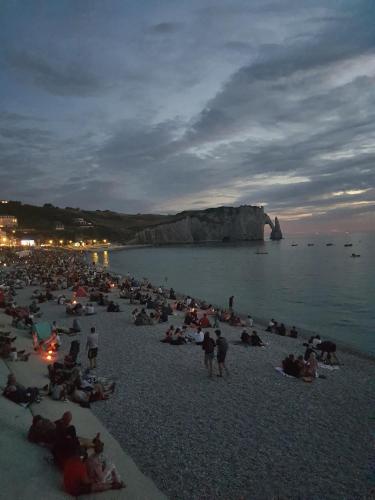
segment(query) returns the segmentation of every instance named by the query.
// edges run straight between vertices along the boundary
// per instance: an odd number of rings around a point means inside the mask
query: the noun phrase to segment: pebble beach
[[[302,354],[304,339],[293,339],[264,332],[264,327],[256,327],[260,336],[268,345],[264,348],[242,346],[237,344],[242,329],[222,323],[221,329],[229,344],[226,363],[231,375],[221,378],[207,376],[201,347],[191,344],[177,346],[160,343],[168,325],[134,326],[131,313],[135,306],[120,298],[116,289],[109,295],[120,304],[121,313],[109,313],[98,305],[96,316],[79,318],[84,332],[76,336],[81,342],[80,359],[83,367],[88,366],[84,348],[89,327],[95,326],[100,335],[97,374],[116,379],[116,393],[108,400],[92,404],[92,410],[139,466],[170,499],[192,500],[235,499],[343,499],[366,498],[370,490],[370,461],[374,453],[373,427],[375,414],[373,400],[375,365],[373,359],[337,350],[341,365],[338,370],[319,369],[319,374],[326,376],[308,384],[300,380],[280,375],[275,369],[289,353]],[[60,326],[70,326],[72,320],[65,314],[65,308],[52,301],[41,305],[44,320],[56,320]],[[29,302],[32,287],[18,291],[18,303]],[[183,316],[179,313],[170,317],[169,325],[182,326]],[[64,347],[68,348],[71,338],[63,336]]]

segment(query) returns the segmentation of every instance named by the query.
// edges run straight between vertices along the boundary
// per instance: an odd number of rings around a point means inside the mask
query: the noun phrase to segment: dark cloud
[[[93,74],[87,71],[86,64],[82,65],[82,62],[76,61],[72,61],[68,63],[62,63],[48,61],[45,57],[25,51],[17,51],[13,50],[6,53],[6,61],[10,68],[18,73],[24,78],[29,78],[32,83],[54,95],[63,96],[78,96],[82,97],[94,95],[102,91],[105,87],[104,83]]]
[[[183,25],[182,23],[172,22],[162,22],[157,24],[153,25],[149,28],[149,32],[155,34],[172,34],[177,32],[181,29]]]

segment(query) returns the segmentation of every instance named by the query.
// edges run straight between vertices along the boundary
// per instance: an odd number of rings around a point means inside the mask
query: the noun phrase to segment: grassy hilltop
[[[61,208],[48,204],[41,206],[28,205],[17,201],[10,201],[5,204],[0,204],[0,215],[12,215],[18,218],[17,235],[26,234],[35,239],[42,239],[55,238],[67,240],[86,239],[101,239],[106,238],[112,241],[125,242],[132,238],[136,232],[146,227],[166,222],[173,219],[173,216],[146,214],[122,214],[107,210],[103,211],[99,210],[91,211],[71,207]],[[81,226],[76,221],[79,217],[91,225]],[[56,230],[56,224],[64,225],[64,230]]]

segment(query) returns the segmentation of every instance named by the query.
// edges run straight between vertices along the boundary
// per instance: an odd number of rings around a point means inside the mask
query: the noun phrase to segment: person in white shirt
[[[314,349],[316,349],[317,348],[319,344],[321,344],[322,341],[321,340],[320,335],[317,335],[313,338],[312,343]]]
[[[90,364],[89,369],[92,369],[96,368],[96,359],[98,351],[98,335],[96,332],[95,327],[92,327],[89,334],[87,338],[86,349],[88,350],[88,354],[89,364]]]
[[[85,314],[87,315],[91,315],[95,314],[95,310],[93,305],[92,303],[88,303],[86,306],[85,310]]]
[[[195,333],[195,343],[198,345],[202,345],[204,338],[204,334],[201,328],[199,327],[197,331]]]
[[[253,327],[254,321],[251,315],[249,314],[247,317],[247,326],[252,327]]]

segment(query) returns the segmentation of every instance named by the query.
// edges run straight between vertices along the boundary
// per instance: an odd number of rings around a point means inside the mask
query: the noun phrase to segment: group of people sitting
[[[85,408],[90,407],[92,402],[108,399],[115,389],[115,383],[106,379],[98,377],[92,374],[87,370],[83,372],[77,364],[77,359],[80,347],[79,342],[76,340],[71,342],[69,354],[65,356],[63,363],[58,362],[48,365],[48,371],[50,382],[49,390],[48,392],[52,399],[65,401],[67,398]]]
[[[282,336],[289,336],[293,338],[297,338],[298,336],[298,332],[295,326],[292,326],[292,327],[288,333],[284,323],[279,323],[275,320],[272,318],[268,324],[268,325],[265,331],[271,333],[275,333]]]
[[[31,353],[25,353],[25,350],[18,350],[13,344],[17,337],[11,337],[9,331],[6,332],[0,331],[0,357],[12,361],[28,361]]]
[[[265,345],[257,333],[256,330],[253,330],[251,336],[245,329],[241,334],[241,342],[247,345],[258,347],[264,347]]]
[[[121,479],[115,466],[103,453],[104,445],[98,433],[93,440],[77,436],[76,428],[72,423],[72,415],[68,410],[57,421],[52,421],[39,415],[34,416],[33,421],[28,433],[28,438],[30,442],[44,446],[50,450],[55,464],[64,474],[64,485],[66,492],[73,496],[124,488],[125,484]]]
[[[312,351],[306,360],[302,354],[296,358],[293,354],[289,354],[282,362],[282,368],[285,374],[298,378],[302,378],[305,382],[311,382],[318,377],[318,365],[315,354]]]
[[[167,343],[174,345],[180,345],[185,344],[190,342],[198,345],[202,345],[204,338],[204,334],[200,325],[195,331],[188,330],[186,325],[183,325],[182,328],[175,328],[172,324],[166,332],[164,337],[160,342]]]

